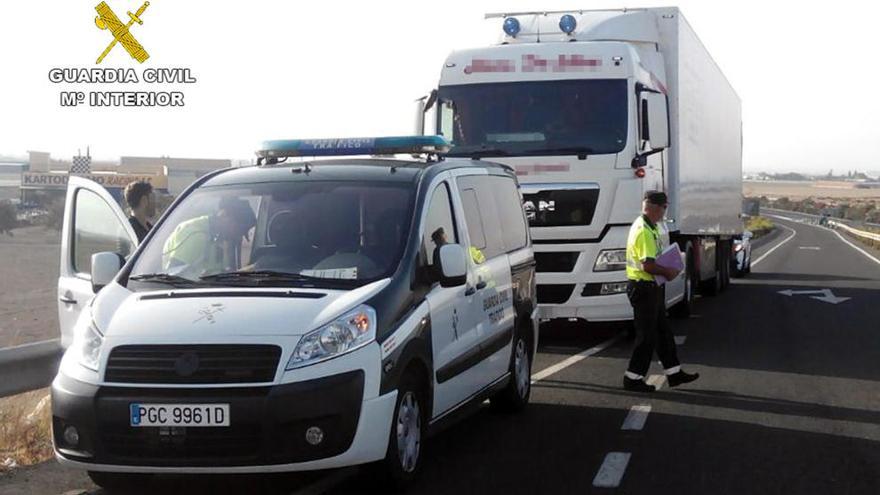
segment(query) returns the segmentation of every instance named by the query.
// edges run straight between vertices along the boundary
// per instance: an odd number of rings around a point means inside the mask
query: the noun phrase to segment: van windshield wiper
[[[146,274],[140,274],[129,277],[129,280],[148,282],[156,282],[163,283],[175,286],[198,286],[202,285],[200,282],[183,277],[166,273],[148,273]]]
[[[240,271],[224,272],[200,277],[200,280],[208,282],[227,282],[231,281],[254,282],[259,283],[266,282],[270,283],[275,282],[295,282],[318,285],[351,285],[355,283],[359,284],[361,282],[354,280],[334,279],[310,276],[297,273],[269,270],[244,270]]]

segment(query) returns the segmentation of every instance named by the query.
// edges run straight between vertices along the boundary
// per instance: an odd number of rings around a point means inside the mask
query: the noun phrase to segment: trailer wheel
[[[731,279],[731,252],[732,254],[731,244],[726,241],[722,245],[721,253],[722,255],[720,262],[722,277],[721,289],[725,290],[729,287]]]
[[[721,292],[723,276],[720,261],[722,256],[720,244],[716,244],[715,251],[716,249],[716,256],[714,274],[712,278],[701,282],[700,285],[700,294],[711,297],[718,295]]]

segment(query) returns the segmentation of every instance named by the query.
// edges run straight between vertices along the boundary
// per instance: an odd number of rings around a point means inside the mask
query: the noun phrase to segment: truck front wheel
[[[690,316],[692,307],[694,300],[694,293],[695,281],[694,273],[693,252],[689,246],[686,250],[686,259],[684,286],[684,298],[669,309],[669,314],[676,318],[686,318]]]

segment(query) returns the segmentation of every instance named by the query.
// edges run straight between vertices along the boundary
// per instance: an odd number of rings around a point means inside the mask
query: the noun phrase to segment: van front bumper
[[[397,391],[364,401],[364,371],[356,370],[306,381],[263,387],[172,388],[115,387],[90,385],[59,374],[52,386],[53,418],[53,437],[56,455],[61,464],[94,471],[148,473],[233,473],[276,472],[321,469],[365,463],[383,458],[386,452]],[[130,427],[129,422],[129,404],[134,403],[222,403],[230,405],[230,427]],[[324,435],[318,446],[306,442],[306,430],[314,426],[320,427]],[[75,426],[80,439],[76,445],[69,444],[63,436],[67,426]]]

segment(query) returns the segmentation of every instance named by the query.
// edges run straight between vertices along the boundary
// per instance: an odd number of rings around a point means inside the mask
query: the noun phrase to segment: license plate
[[[152,404],[130,403],[130,426],[135,427],[175,426],[180,427],[219,427],[230,426],[230,415],[229,404]]]

